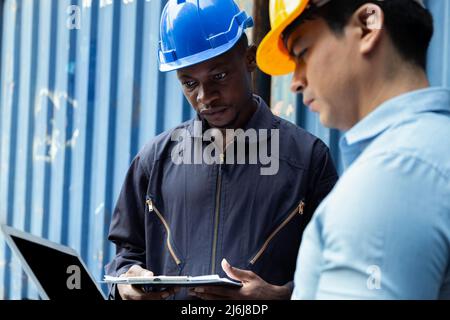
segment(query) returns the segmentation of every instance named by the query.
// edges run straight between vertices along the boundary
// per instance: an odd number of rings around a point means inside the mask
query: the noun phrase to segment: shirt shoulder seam
[[[428,167],[434,171],[442,178],[447,181],[450,180],[450,174],[440,168],[435,164],[419,156],[412,154],[408,152],[392,151],[384,151],[380,152],[376,152],[373,154],[362,160],[361,160],[359,164],[364,164],[375,158],[380,158],[390,156],[400,157],[414,160]]]

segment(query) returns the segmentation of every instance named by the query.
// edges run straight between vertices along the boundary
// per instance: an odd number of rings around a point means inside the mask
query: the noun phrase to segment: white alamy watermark
[[[66,281],[66,285],[69,290],[80,290],[81,288],[81,270],[79,266],[75,265],[71,265],[67,268],[66,273],[69,275]]]
[[[192,164],[197,165],[201,164],[214,165],[225,164],[229,165],[236,164],[241,165],[245,164],[256,165],[261,165],[260,174],[264,176],[272,176],[277,174],[279,170],[279,159],[280,135],[278,129],[250,129],[246,130],[238,129],[227,129],[223,131],[214,128],[203,131],[203,123],[195,120],[192,131],[187,128],[175,129],[171,135],[171,140],[177,143],[171,153],[171,159],[173,163],[177,165],[186,164]]]
[[[376,265],[372,265],[368,267],[366,271],[369,276],[367,280],[367,288],[370,290],[380,290],[381,288],[381,279],[382,275],[381,268]]]
[[[85,9],[89,9],[93,7],[98,5],[100,9],[102,9],[113,5],[116,1],[121,1],[123,5],[131,5],[138,2],[135,0],[102,0],[94,2],[91,0],[80,0],[80,5],[70,5],[66,8],[66,12],[67,16],[66,25],[67,29],[72,30],[80,30],[82,26],[82,13],[88,14]],[[152,0],[146,0],[147,3]]]
[[[76,5],[70,5],[72,6],[68,6],[66,12],[68,16],[67,19],[66,23],[66,27],[70,30],[80,30],[81,28],[81,7]]]

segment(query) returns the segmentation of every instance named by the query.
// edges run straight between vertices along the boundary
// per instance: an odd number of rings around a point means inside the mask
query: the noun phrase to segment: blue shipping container
[[[0,222],[71,247],[79,251],[96,279],[102,279],[104,265],[114,254],[112,246],[106,240],[111,214],[127,169],[134,155],[151,137],[192,117],[193,113],[183,96],[175,75],[158,73],[157,50],[160,11],[166,1],[154,0],[0,0]],[[332,149],[335,160],[339,161],[338,140],[341,133],[321,127],[316,115],[309,113],[289,91],[289,77],[273,79],[272,92],[272,107],[274,112],[295,122],[323,139]],[[433,85],[450,86],[450,0],[430,0],[426,3],[435,16],[436,31],[430,51],[428,69]],[[0,237],[0,299],[38,298],[35,288],[22,271],[19,263]],[[253,1],[241,0],[240,4],[251,10]]]

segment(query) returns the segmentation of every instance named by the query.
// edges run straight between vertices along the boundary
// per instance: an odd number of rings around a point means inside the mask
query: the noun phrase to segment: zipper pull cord
[[[152,200],[148,200],[146,201],[149,211],[152,212],[154,211],[153,203]]]
[[[305,214],[304,213],[305,204],[304,201],[301,201],[298,207],[299,213],[301,215]]]

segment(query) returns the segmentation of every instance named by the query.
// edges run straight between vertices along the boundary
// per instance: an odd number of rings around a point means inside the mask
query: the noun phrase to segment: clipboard
[[[142,277],[112,277],[106,275],[101,283],[116,284],[141,285],[147,287],[161,287],[165,288],[174,287],[186,287],[209,286],[221,286],[238,288],[242,287],[242,283],[225,278],[221,278],[217,275],[210,275],[193,277],[189,276],[164,276]]]

